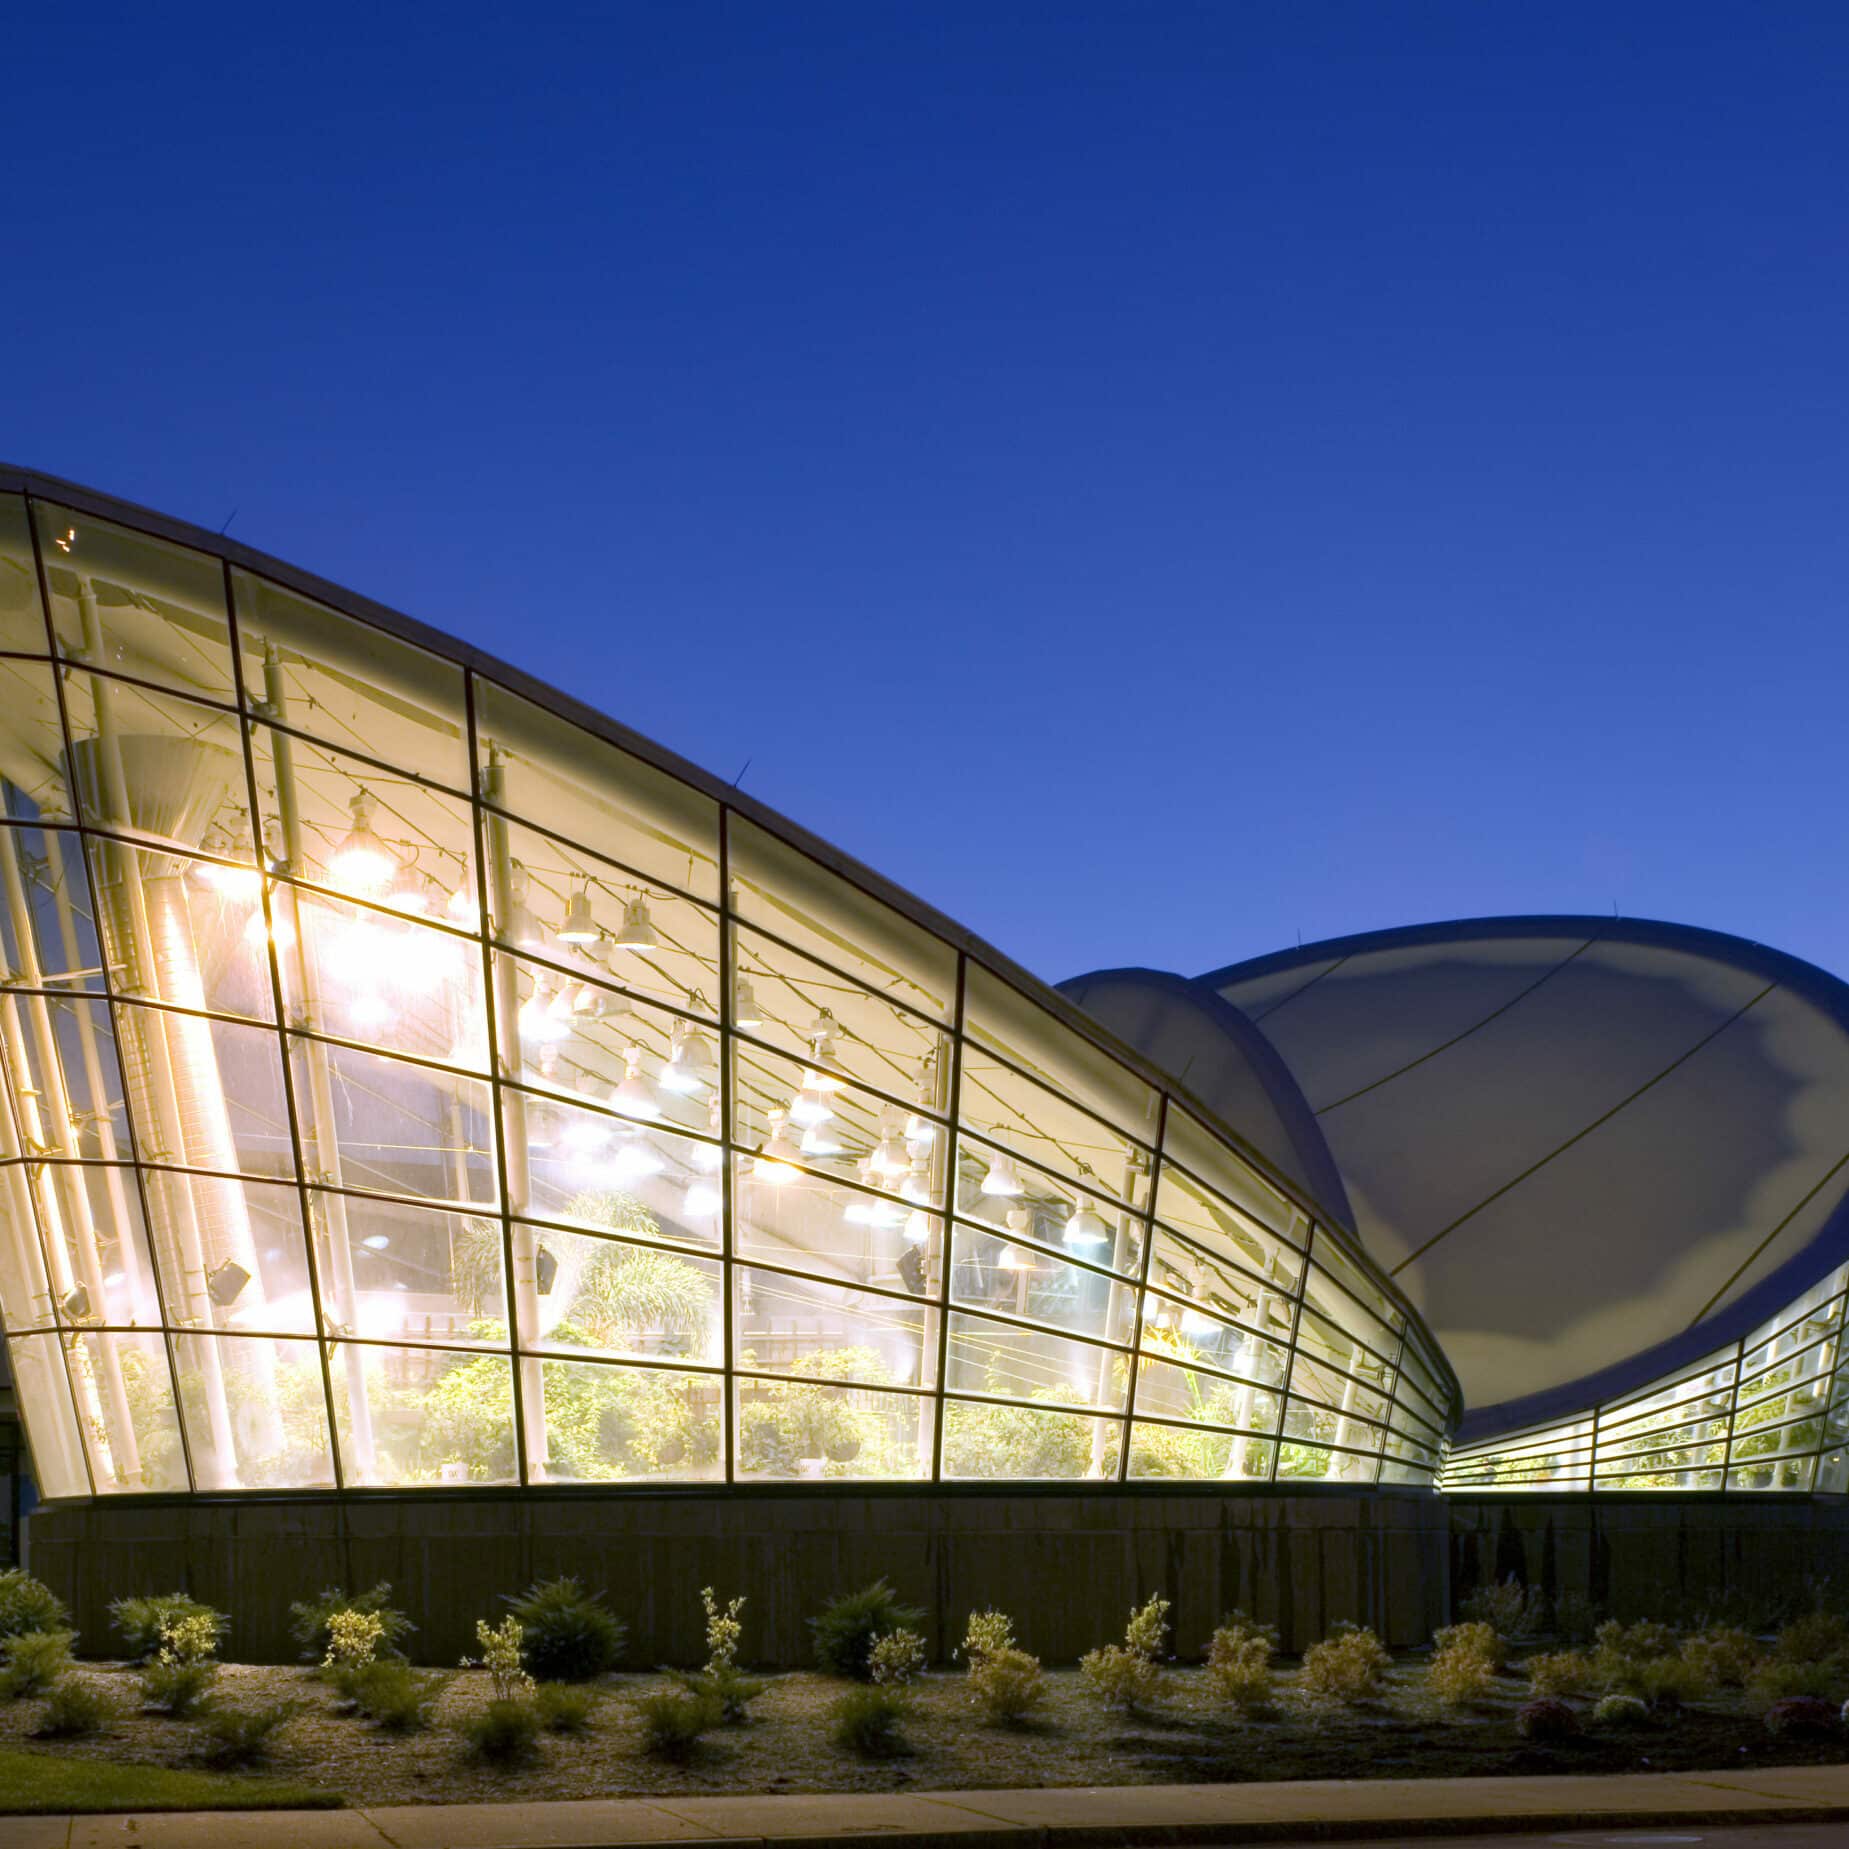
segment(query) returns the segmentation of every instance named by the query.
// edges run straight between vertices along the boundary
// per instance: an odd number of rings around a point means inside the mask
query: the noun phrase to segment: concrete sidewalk
[[[1373,1780],[943,1792],[895,1795],[739,1796],[375,1808],[340,1811],[144,1813],[0,1818],[0,1849],[490,1849],[603,1849],[669,1843],[777,1844],[779,1849],[891,1844],[900,1849],[1101,1849],[1117,1845],[1183,1845],[1670,1824],[1849,1821],[1849,1765],[1725,1772],[1569,1777]]]

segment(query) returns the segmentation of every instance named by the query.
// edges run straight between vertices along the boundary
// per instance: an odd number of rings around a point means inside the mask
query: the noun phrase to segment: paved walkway
[[[865,1795],[749,1796],[399,1807],[339,1811],[151,1813],[0,1818],[0,1849],[601,1849],[669,1843],[775,1844],[781,1849],[891,1844],[897,1849],[1110,1849],[1117,1845],[1184,1845],[1662,1824],[1849,1821],[1848,1765],[1725,1772],[1568,1777],[1321,1781]]]

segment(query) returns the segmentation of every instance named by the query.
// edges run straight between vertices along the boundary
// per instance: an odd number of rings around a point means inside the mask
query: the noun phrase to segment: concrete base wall
[[[1128,1609],[1156,1591],[1171,1599],[1177,1653],[1197,1657],[1223,1613],[1236,1607],[1279,1626],[1285,1650],[1301,1650],[1341,1618],[1370,1625],[1393,1645],[1420,1644],[1447,1617],[1448,1517],[1438,1497],[1413,1493],[1261,1495],[1000,1492],[942,1496],[821,1490],[809,1493],[444,1497],[216,1502],[197,1498],[45,1508],[29,1522],[30,1567],[70,1603],[88,1649],[108,1652],[110,1599],[181,1588],[232,1615],[231,1656],[248,1661],[293,1661],[287,1606],[327,1585],[362,1588],[384,1578],[418,1627],[413,1654],[443,1664],[475,1649],[474,1620],[502,1615],[501,1595],[566,1572],[603,1591],[628,1625],[630,1664],[695,1663],[704,1655],[699,1588],[748,1597],[746,1658],[769,1667],[808,1662],[807,1620],[833,1595],[885,1574],[906,1600],[924,1607],[934,1656],[956,1647],[968,1613],[992,1604],[1011,1613],[1027,1646],[1055,1664],[1120,1636]]]
[[[1454,1600],[1461,1602],[1477,1586],[1512,1575],[1554,1597],[1575,1593],[1603,1613],[1628,1622],[1640,1618],[1689,1621],[1706,1614],[1772,1618],[1783,1608],[1803,1604],[1826,1579],[1839,1598],[1849,1587],[1849,1502],[1838,1498],[1651,1495],[1628,1497],[1557,1496],[1446,1497],[1452,1531],[1450,1574]]]

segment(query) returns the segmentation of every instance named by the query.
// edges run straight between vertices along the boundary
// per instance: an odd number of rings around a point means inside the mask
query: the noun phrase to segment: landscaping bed
[[[1351,1707],[1315,1700],[1298,1689],[1296,1667],[1280,1666],[1273,1713],[1247,1718],[1218,1698],[1201,1668],[1168,1668],[1158,1698],[1135,1716],[1105,1709],[1075,1670],[1050,1670],[1043,1715],[1023,1728],[988,1726],[974,1710],[961,1672],[928,1672],[913,1685],[903,1756],[868,1761],[833,1743],[829,1711],[845,1685],[809,1672],[768,1677],[745,1725],[713,1730],[684,1766],[645,1754],[634,1699],[670,1685],[655,1675],[599,1677],[594,1730],[580,1737],[543,1736],[533,1765],[502,1770],[470,1761],[461,1726],[491,1699],[487,1673],[460,1670],[446,1684],[429,1730],[396,1737],[337,1709],[334,1692],[304,1669],[224,1664],[217,1684],[224,1699],[243,1705],[290,1699],[304,1705],[274,1736],[267,1768],[272,1778],[356,1804],[595,1798],[738,1792],[880,1791],[1029,1786],[1692,1770],[1845,1761],[1845,1738],[1772,1738],[1740,1690],[1722,1692],[1630,1730],[1593,1727],[1589,1700],[1571,1703],[1587,1724],[1576,1737],[1546,1745],[1520,1739],[1513,1718],[1531,1691],[1520,1674],[1498,1675],[1485,1698],[1463,1709],[1441,1708],[1424,1689],[1424,1664],[1405,1660],[1388,1671],[1381,1696]],[[109,1688],[124,1710],[106,1734],[61,1743],[31,1740],[40,1703],[29,1699],[0,1707],[0,1749],[20,1749],[70,1765],[198,1767],[201,1740],[194,1725],[136,1709],[138,1686],[128,1665],[85,1663],[71,1673]]]

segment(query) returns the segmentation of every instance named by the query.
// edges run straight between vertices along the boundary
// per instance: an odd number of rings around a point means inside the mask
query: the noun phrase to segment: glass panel
[[[180,1334],[174,1338],[182,1407],[200,1489],[331,1487],[334,1477],[328,1439],[325,1395],[317,1346],[314,1342]]]
[[[1166,1293],[1218,1318],[1242,1322],[1262,1335],[1288,1341],[1294,1309],[1287,1284],[1262,1282],[1163,1229],[1157,1227],[1148,1282]],[[1204,1338],[1210,1333],[1203,1327],[1195,1333]]]
[[[54,1325],[53,1294],[40,1241],[40,1226],[27,1169],[12,1159],[0,1168],[0,1325],[12,1333]],[[11,1112],[0,1108],[0,1136],[9,1157],[16,1157]]]
[[[710,1481],[723,1475],[723,1376],[592,1362],[547,1360],[541,1365],[547,1481]],[[529,1446],[534,1432],[529,1412]]]
[[[48,635],[41,606],[33,551],[23,496],[0,495],[0,648],[42,655],[49,652]]]
[[[445,1071],[322,1042],[291,1038],[290,1049],[303,1158],[311,1176],[349,1188],[492,1206],[498,1193],[487,1084]]]
[[[1180,1305],[1151,1293],[1146,1296],[1141,1344],[1144,1353],[1232,1375],[1262,1387],[1284,1386],[1286,1349],[1280,1344],[1269,1342],[1203,1312],[1193,1305]]]
[[[110,671],[228,700],[233,690],[221,562],[213,558],[44,501],[34,507],[60,653]]]
[[[257,849],[248,818],[248,784],[236,715],[171,694],[79,671],[65,673],[64,695],[71,734],[78,805],[83,818],[95,827],[155,841],[178,855],[203,849],[227,861],[254,865]]]
[[[158,1269],[170,1316],[177,1325],[312,1334],[315,1324],[297,1191],[293,1185],[231,1180],[152,1169],[144,1175]]]
[[[665,887],[631,877],[523,827],[489,818],[486,825],[491,874],[498,864],[496,836],[506,836],[505,886],[498,873],[490,880],[492,935],[499,941],[570,968],[582,978],[609,983],[715,1020],[719,993],[719,926],[716,912]]]
[[[930,1385],[935,1378],[937,1312],[914,1301],[854,1289],[830,1282],[741,1267],[734,1270],[735,1304],[734,1338],[738,1367],[755,1371],[869,1385]]]
[[[1386,1395],[1298,1352],[1293,1365],[1290,1386],[1293,1395],[1306,1396],[1343,1415],[1357,1415],[1378,1422],[1384,1422],[1389,1404]]]
[[[477,675],[476,685],[477,727],[484,757],[484,794],[502,810],[533,821],[639,873],[714,903],[718,902],[718,805],[708,796],[603,739]]]
[[[135,1127],[141,1158],[197,1168],[275,1176],[294,1174],[294,1161],[279,1042],[272,1030],[118,1003],[116,1018],[130,1051],[130,1065],[140,1076],[135,1091]]]
[[[1339,1321],[1355,1328],[1388,1357],[1396,1353],[1406,1318],[1387,1293],[1366,1277],[1361,1268],[1327,1229],[1316,1229],[1312,1263],[1312,1294]],[[1351,1304],[1361,1309],[1364,1320],[1351,1323]],[[1346,1298],[1330,1291],[1328,1279],[1347,1292]],[[1367,1332],[1370,1328],[1380,1331],[1378,1339]]]
[[[728,817],[729,863],[735,913],[849,975],[865,987],[942,1022],[950,1021],[955,1006],[956,957],[950,947],[888,906],[735,813]]]
[[[632,1359],[685,1361],[717,1367],[723,1360],[723,1278],[721,1265],[712,1259],[547,1228],[536,1232],[536,1289],[522,1309],[521,1338],[523,1347],[590,1351]]]
[[[1127,1394],[1128,1357],[1119,1351],[953,1311],[950,1322],[946,1384],[953,1390],[1121,1411]]]
[[[19,1126],[34,1149],[62,1156],[97,1155],[126,1146],[127,1127],[108,1004],[97,998],[4,992],[0,994],[0,1032],[21,1083],[18,1096]]]
[[[309,1196],[319,1235],[327,1332],[389,1342],[506,1346],[507,1321],[502,1224],[497,1216],[467,1215],[315,1190]]]
[[[470,789],[462,669],[275,584],[234,568],[232,577],[248,699],[261,715],[463,791]]]
[[[463,1354],[426,1348],[386,1347],[347,1343],[330,1346],[329,1363],[342,1470],[348,1485],[508,1484],[517,1478],[514,1443],[512,1362],[504,1353]]]
[[[717,1146],[558,1101],[528,1099],[516,1093],[502,1094],[508,1122],[510,1188],[514,1190],[513,1210],[541,1219],[649,1240],[667,1240],[714,1247],[721,1243],[719,1171],[723,1161]],[[514,1152],[524,1148],[525,1162],[519,1165]]]
[[[954,1302],[980,1310],[993,1310],[1083,1336],[1129,1344],[1134,1320],[1134,1293],[1130,1286],[1017,1241],[1026,1237],[1025,1227],[1011,1240],[959,1225],[954,1231],[951,1295]]]
[[[758,1157],[734,1157],[735,1251],[845,1283],[870,1285],[922,1296],[940,1275],[941,1221],[921,1207],[813,1177],[791,1168],[780,1174],[774,1161],[760,1168]]]
[[[44,1222],[54,1242],[53,1269],[58,1282],[58,1320],[72,1325],[101,1324],[120,1327],[155,1327],[161,1323],[160,1302],[134,1169],[113,1165],[61,1165],[40,1181],[48,1207]]]
[[[734,1026],[812,1064],[818,1040],[823,1042],[823,1063],[936,1117],[945,1116],[949,1037],[926,1020],[888,998],[746,927],[734,927],[735,964],[738,981],[733,1010]]]
[[[89,1495],[90,1486],[61,1347],[56,1335],[8,1336],[6,1350],[15,1399],[23,1414],[35,1480],[41,1497],[49,1499]]]
[[[25,821],[68,822],[76,818],[67,786],[62,724],[50,668],[34,663],[8,659],[0,661],[0,710],[6,713],[5,727],[0,727],[0,814]]]
[[[1279,1446],[1278,1479],[1319,1479],[1349,1483],[1370,1483],[1375,1477],[1379,1461],[1374,1456],[1352,1454],[1331,1448],[1340,1423],[1335,1415],[1287,1401],[1284,1427],[1285,1441]],[[1355,1424],[1352,1435],[1365,1444],[1372,1438],[1371,1428]]]
[[[1199,1430],[1138,1422],[1132,1426],[1129,1474],[1132,1479],[1165,1479],[1260,1482],[1271,1477],[1273,1445],[1270,1441],[1227,1432]]]
[[[1275,1432],[1278,1427],[1280,1401],[1278,1393],[1146,1356],[1139,1361],[1135,1410],[1139,1415],[1195,1425],[1232,1426],[1246,1431]]]
[[[742,1379],[735,1381],[738,1479],[916,1479],[930,1475],[935,1401],[928,1395],[912,1395],[800,1378],[783,1380]]]
[[[101,953],[96,938],[91,897],[85,873],[81,839],[74,833],[15,825],[0,830],[0,955],[4,957],[4,975],[25,986],[96,991],[102,987]],[[23,941],[16,925],[21,913],[26,927]]]
[[[950,1400],[945,1403],[942,1467],[944,1479],[1083,1479],[1108,1481],[1114,1479],[1123,1429],[1121,1421],[1079,1413]]]
[[[70,1377],[97,1494],[186,1490],[187,1478],[164,1339],[156,1334],[119,1334],[84,1331],[64,1337]]]
[[[1330,1363],[1344,1371],[1384,1380],[1388,1364],[1364,1345],[1360,1338],[1322,1317],[1306,1303],[1299,1314],[1296,1340],[1299,1353],[1313,1359]]]
[[[118,995],[150,998],[186,1008],[271,1021],[275,1015],[260,875],[255,870],[218,861],[191,859],[92,837],[88,844],[113,982]]]
[[[1177,1229],[1206,1252],[1230,1259],[1255,1274],[1275,1280],[1283,1289],[1295,1290],[1303,1262],[1300,1251],[1191,1176],[1170,1166],[1165,1158],[1157,1185],[1156,1218]]]
[[[959,1213],[1008,1236],[1067,1251],[1074,1257],[1133,1277],[1141,1273],[1145,1222],[1137,1215],[1109,1199],[965,1136],[958,1143],[957,1201]]]
[[[1211,1194],[1232,1202],[1261,1225],[1300,1247],[1308,1241],[1309,1217],[1274,1186],[1224,1140],[1171,1101],[1164,1132],[1164,1161],[1177,1163]],[[1161,1205],[1157,1214],[1192,1232],[1195,1228],[1193,1220]]]

